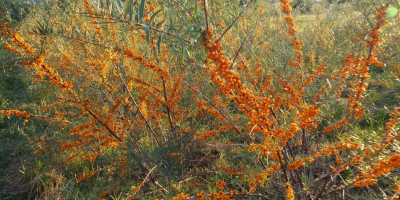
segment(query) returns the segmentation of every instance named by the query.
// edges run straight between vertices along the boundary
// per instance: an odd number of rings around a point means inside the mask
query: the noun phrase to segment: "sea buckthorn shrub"
[[[91,186],[83,188],[98,199],[120,196],[125,199],[155,198],[162,199],[229,199],[233,198],[276,199],[326,199],[345,198],[348,191],[359,192],[365,187],[372,188],[379,184],[386,185],[384,195],[397,199],[399,179],[396,175],[400,166],[399,129],[400,108],[397,101],[383,104],[387,112],[380,128],[369,128],[376,118],[368,118],[383,109],[373,105],[379,101],[379,88],[397,88],[399,71],[396,45],[399,20],[386,12],[391,2],[373,1],[334,5],[325,14],[316,9],[312,24],[297,25],[296,18],[303,16],[293,10],[289,1],[270,2],[249,0],[241,2],[227,0],[177,1],[173,0],[147,1],[72,0],[64,2],[62,7],[55,3],[43,6],[43,20],[25,24],[25,33],[12,30],[5,22],[1,23],[0,32],[6,40],[4,47],[24,60],[19,64],[33,74],[36,82],[46,85],[57,97],[35,114],[20,110],[1,110],[3,116],[18,116],[29,122],[33,117],[59,126],[59,130],[46,139],[37,138],[38,147],[37,156],[44,156],[50,152],[60,154],[64,162],[76,167],[68,173],[72,181],[63,187],[64,193],[75,198],[76,187]],[[372,82],[377,77],[396,80]],[[340,15],[341,19],[336,21],[332,14]]]

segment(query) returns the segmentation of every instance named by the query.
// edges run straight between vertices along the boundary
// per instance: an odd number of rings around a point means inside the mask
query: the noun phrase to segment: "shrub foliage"
[[[63,194],[77,199],[80,194],[73,187],[83,187],[91,195],[83,198],[107,198],[119,195],[123,198],[206,199],[252,198],[257,199],[319,199],[338,198],[351,191],[362,191],[356,188],[373,187],[381,181],[387,188],[385,195],[398,199],[400,185],[396,170],[400,167],[399,130],[400,108],[396,99],[389,102],[380,100],[380,87],[399,89],[398,46],[394,45],[399,42],[397,15],[388,17],[386,12],[392,2],[369,1],[349,2],[343,5],[330,5],[329,13],[323,14],[316,10],[312,22],[304,22],[304,16],[293,10],[288,0],[281,0],[275,4],[264,1],[208,0],[191,1],[161,0],[148,1],[94,0],[71,0],[39,5],[37,11],[22,26],[22,30],[12,30],[4,20],[0,29],[5,41],[4,47],[14,54],[28,73],[33,75],[35,83],[44,85],[54,95],[46,99],[45,105],[35,110],[1,110],[1,114],[6,117],[14,115],[24,118],[24,123],[51,123],[55,128],[51,134],[32,136],[32,142],[38,147],[37,155],[44,158],[50,154],[57,154],[74,169],[67,171],[69,182],[58,188]],[[386,113],[382,122],[368,116],[377,116],[385,105]],[[376,77],[387,76],[389,81],[382,83]],[[382,124],[381,128],[370,127],[377,122]]]

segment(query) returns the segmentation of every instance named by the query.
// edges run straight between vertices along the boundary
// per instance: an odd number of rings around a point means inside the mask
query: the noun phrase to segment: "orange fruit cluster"
[[[227,200],[232,199],[232,197],[239,194],[239,192],[235,190],[232,190],[228,192],[218,191],[220,192],[213,191],[209,193],[213,196],[212,197],[208,197],[209,200],[213,199],[218,200]]]
[[[290,65],[294,68],[301,68],[301,67],[303,63],[303,52],[302,54],[301,48],[304,43],[300,41],[299,37],[296,34],[297,32],[294,18],[291,16],[292,8],[289,0],[280,0],[281,8],[282,12],[286,14],[285,21],[288,26],[288,32],[287,32],[292,38],[292,42],[294,46],[296,56],[296,60],[290,60]]]
[[[226,184],[223,180],[219,180],[216,184],[219,190],[223,190]]]
[[[290,163],[287,165],[287,169],[290,171],[293,171],[305,165],[305,162],[304,164],[303,159],[300,159],[296,160],[294,162]]]
[[[29,118],[33,115],[26,112],[26,111],[10,110],[0,110],[0,114],[11,116],[14,115],[18,117],[22,116],[23,117]]]
[[[201,187],[205,185],[200,184],[196,182],[188,185],[190,186],[188,187]]]
[[[361,187],[375,185],[376,183],[376,179],[380,177],[385,174],[387,174],[395,168],[400,167],[400,154],[394,154],[387,159],[379,161],[376,165],[374,165],[372,169],[366,170],[368,171],[363,173],[359,176],[355,176],[357,181],[352,185],[356,187]]]
[[[337,143],[337,147],[342,151],[344,151],[354,149],[356,150],[360,148],[358,144],[354,143],[351,143],[350,140],[345,141],[347,142],[341,143]]]
[[[12,29],[8,27],[7,28],[7,23],[4,22],[0,24],[0,31],[1,31],[3,36],[8,36],[12,41],[14,43],[18,45],[18,47],[22,48],[25,52],[26,53],[30,54],[34,53],[34,49],[30,47],[30,44],[24,42],[24,38],[19,36],[19,35],[15,30],[12,34],[11,31]],[[9,44],[6,44],[5,47],[7,49],[14,53],[16,55],[18,55],[18,50],[14,48]]]
[[[79,151],[71,156],[64,161],[67,163],[68,163],[78,156],[82,151],[81,149],[80,151]]]
[[[291,183],[285,183],[286,189],[286,200],[292,200],[296,199],[294,197],[294,193],[291,185],[289,184]]]
[[[5,48],[9,51],[12,52],[16,55],[20,54],[19,53],[17,49],[13,47],[9,44],[5,44]]]
[[[332,125],[325,127],[324,128],[323,132],[327,133],[342,127],[346,125],[347,125],[347,124],[349,120],[345,118],[336,123]]]
[[[290,14],[292,10],[292,8],[290,4],[290,1],[288,0],[280,0],[282,10],[281,11],[286,14]]]
[[[60,151],[63,151],[68,150],[74,147],[82,146],[83,144],[83,143],[79,141],[74,141],[76,142],[66,143],[60,147],[59,148]]]
[[[139,63],[144,65],[144,66],[153,70],[158,73],[163,77],[166,78],[170,77],[170,74],[166,71],[162,69],[162,68],[158,66],[153,62],[151,62],[145,61],[144,57],[141,55],[137,55],[136,52],[133,51],[129,49],[125,50],[124,49],[123,55],[125,55],[130,58],[134,60],[139,62]]]
[[[109,193],[109,191],[106,191],[102,192],[102,194],[96,199],[99,200],[104,199]]]
[[[95,170],[91,172],[84,174],[77,179],[77,182],[81,182],[81,181],[90,177],[103,170],[104,169],[97,169],[99,170]]]
[[[93,163],[95,159],[99,156],[103,155],[103,153],[97,152],[93,153],[90,153],[86,154],[83,158],[82,156],[82,160],[86,160],[89,159],[91,164],[92,163]]]
[[[253,178],[248,181],[249,188],[249,192],[254,192],[257,188],[258,185],[263,185],[265,181],[266,181],[269,176],[277,172],[280,168],[280,164],[276,163],[273,163],[270,167],[266,169],[261,173],[257,175],[257,178]]]
[[[323,66],[319,65],[315,71],[309,76],[307,78],[305,82],[304,81],[304,85],[309,86],[315,78],[319,77],[325,70],[325,68]]]
[[[179,194],[175,197],[172,198],[172,200],[183,200],[189,197],[189,194],[185,194],[181,193]]]
[[[311,163],[315,160],[313,158],[309,157],[305,158],[305,160],[309,163]]]

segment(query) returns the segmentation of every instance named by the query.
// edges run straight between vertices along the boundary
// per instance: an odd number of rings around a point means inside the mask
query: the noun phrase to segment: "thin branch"
[[[280,164],[284,172],[284,175],[287,183],[289,183],[289,179],[287,175],[286,169],[283,164],[281,156],[279,150],[277,153]]]
[[[110,135],[111,135],[115,138],[120,142],[122,143],[123,142],[121,138],[117,136],[115,132],[106,124],[99,118],[89,109],[87,109],[87,110],[91,116],[97,120],[108,130]],[[63,82],[60,82],[61,86],[65,88],[69,93],[69,94],[74,95],[74,94],[69,87],[65,86]],[[46,66],[47,65],[42,64],[41,66],[45,71],[46,69],[46,73],[50,74],[49,68],[48,70]],[[55,77],[56,80],[59,80],[58,77]]]
[[[181,82],[194,91],[201,96],[211,105],[223,116],[234,129],[241,137],[242,135],[242,134],[240,130],[231,122],[230,121],[222,111],[210,100],[203,94],[198,90],[194,88],[190,85],[184,81],[180,79],[177,79]],[[250,144],[250,143],[247,139],[243,138],[246,142],[246,143]]]
[[[58,37],[74,40],[86,43],[105,48],[113,49],[114,47],[105,46],[100,44],[98,44],[85,40],[80,39],[78,38],[65,36],[63,35],[49,34],[45,34],[48,35]],[[43,34],[31,33],[28,34],[32,35],[36,35],[43,36]]]
[[[111,131],[111,128],[106,124],[91,111],[92,110],[87,109],[87,110],[92,117],[94,118],[102,124],[109,132],[109,134],[110,134],[115,138],[122,143],[123,142],[121,138],[116,135],[112,129]]]
[[[205,34],[209,33],[208,32],[209,26],[208,21],[207,6],[207,0],[204,0],[203,4],[204,2],[204,12],[205,16],[206,26]]]
[[[139,190],[143,184],[144,186],[145,181],[146,183],[149,176],[150,176],[152,172],[157,166],[157,165],[153,167],[146,176],[144,180],[142,181],[140,185],[136,186],[138,187]],[[136,195],[135,193],[134,196]]]
[[[165,102],[165,104],[164,104],[167,110],[167,112],[168,118],[172,133],[174,134],[174,138],[175,136],[175,131],[172,120],[170,110],[168,104],[168,100],[166,90],[164,77],[162,75],[161,77],[163,85],[163,90]]]
[[[230,70],[231,70],[237,57],[238,57],[239,53],[244,45],[245,42],[247,38],[247,34],[246,36],[242,42],[241,41],[241,46],[240,47],[235,54],[235,56],[231,65],[229,69]]]
[[[149,25],[144,24],[136,23],[122,19],[118,18],[109,17],[105,17],[101,16],[102,17],[87,16],[89,17],[103,19],[113,20],[115,24],[115,22],[122,23],[124,23],[142,28],[147,26],[148,27],[153,31],[160,32],[158,33],[163,33],[163,34],[175,37],[178,36],[173,34],[160,29]],[[181,39],[187,43],[192,43],[189,40],[182,38]]]
[[[327,194],[323,195],[327,185],[329,182],[330,181],[326,181],[322,187],[320,187],[321,189],[317,194],[315,198],[315,199],[319,199],[322,198],[322,197],[327,195],[328,194],[330,193],[325,193]]]
[[[107,19],[116,21],[117,22],[125,23],[131,25],[139,27],[146,27],[146,26],[153,31],[160,32],[158,33],[163,33],[163,34],[175,37],[178,36],[173,34],[160,29],[152,26],[138,23],[133,23],[133,22],[121,19],[119,19],[108,17]],[[190,41],[186,39],[182,38],[181,39],[187,43],[190,43]]]
[[[226,33],[227,33],[240,17],[243,14],[244,10],[244,8],[238,15],[232,23],[228,26],[217,40],[218,41],[220,41]],[[247,8],[253,1],[254,0],[249,0],[251,1],[247,4],[246,4],[245,8]]]
[[[156,142],[156,143],[159,148],[160,144],[157,137],[156,136],[155,132],[151,127],[149,122],[145,117],[143,113],[140,109],[131,92],[128,88],[127,84],[126,83],[122,77],[121,75],[120,78],[122,81],[127,90],[129,95],[135,106],[138,110],[140,114],[144,120],[146,124],[150,130],[153,137]]]
[[[174,1],[177,5],[186,11],[189,17],[193,18],[193,16],[191,12],[190,13],[190,9],[189,11],[186,7],[182,7],[179,3],[180,2]],[[193,20],[196,25],[198,25],[198,22],[195,20]]]
[[[140,27],[143,27],[148,26],[151,30],[162,33],[167,35],[176,37],[176,35],[170,33],[163,30],[159,29],[158,28],[147,25],[136,23],[137,24],[133,24]],[[187,43],[192,43],[189,40],[182,38],[181,39]]]

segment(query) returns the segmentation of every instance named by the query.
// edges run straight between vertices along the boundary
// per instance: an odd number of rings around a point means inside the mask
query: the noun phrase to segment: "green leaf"
[[[182,40],[180,36],[176,33],[176,36],[181,45],[181,63],[184,64],[184,59],[185,45],[184,41]]]
[[[170,11],[168,11],[169,19],[169,25],[170,25],[169,29],[172,29],[173,25],[172,17]]]
[[[239,29],[238,23],[236,21],[234,24],[236,31],[240,30]]]
[[[159,55],[161,52],[161,46],[163,34],[161,32],[158,37],[157,46]]]
[[[162,19],[164,20],[155,25],[156,28],[160,28],[162,24],[166,21],[166,19]]]
[[[118,10],[118,14],[121,15],[122,15],[122,13],[121,9],[123,4],[122,4],[121,0],[117,1],[118,0],[113,0],[113,3]]]
[[[139,13],[139,20],[141,20],[143,16],[144,12],[145,0],[141,0],[140,8]]]
[[[104,4],[102,0],[98,0],[100,3],[100,8],[104,8]]]
[[[132,21],[133,11],[133,6],[134,2],[132,1],[130,1],[129,17],[129,21]]]
[[[188,54],[190,59],[194,58],[193,57],[194,52],[193,54],[193,52],[195,40],[194,38],[191,38],[191,41],[189,47],[187,51]]]
[[[159,14],[162,10],[163,12],[163,8],[161,8],[161,9],[155,12],[151,17],[149,21],[149,24],[153,21],[157,14]]]
[[[197,15],[199,11],[198,4],[195,4],[194,15],[196,16]]]
[[[202,60],[205,60],[206,58],[206,54],[205,54],[203,46],[198,42],[196,40],[195,44],[199,47],[201,54],[200,55]]]
[[[181,58],[182,56],[181,62],[182,64],[186,64],[184,63],[184,59],[185,47],[184,43],[180,44],[182,45]]]
[[[150,40],[149,42],[150,37],[150,32],[149,27],[147,24],[145,27],[146,39],[149,44]]]

